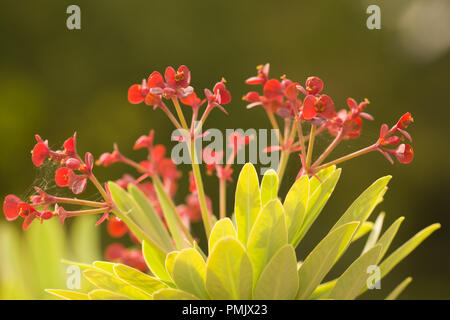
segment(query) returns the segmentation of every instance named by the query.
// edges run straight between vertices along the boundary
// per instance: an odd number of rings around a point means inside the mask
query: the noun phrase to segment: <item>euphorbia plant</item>
[[[392,163],[392,154],[401,163],[409,163],[413,157],[413,148],[401,142],[412,138],[405,130],[413,119],[408,112],[391,128],[383,123],[379,136],[372,145],[342,157],[326,162],[333,150],[343,141],[360,136],[364,119],[374,120],[365,110],[369,102],[366,98],[361,104],[350,98],[346,99],[349,109],[336,112],[333,100],[323,92],[324,84],[318,77],[309,77],[303,86],[284,77],[279,80],[269,78],[269,65],[259,66],[257,76],[247,79],[246,84],[263,86],[262,95],[253,90],[242,98],[249,102],[248,108],[262,106],[278,136],[279,143],[268,147],[265,152],[281,152],[279,168],[266,171],[260,184],[255,168],[249,163],[244,166],[238,178],[233,213],[226,208],[226,184],[233,180],[233,165],[238,152],[255,138],[235,133],[227,137],[228,147],[234,151],[225,159],[223,150],[198,149],[196,141],[210,134],[202,129],[211,111],[217,108],[227,114],[225,107],[232,101],[224,79],[215,84],[212,90],[204,89],[205,100],[200,98],[191,86],[191,72],[186,66],[166,69],[164,76],[156,71],[140,84],[132,85],[128,92],[129,102],[135,104],[144,103],[164,112],[178,131],[173,139],[187,145],[191,165],[189,193],[184,204],[175,205],[174,198],[181,173],[172,160],[166,156],[166,147],[154,144],[154,131],[137,139],[133,149],[148,149],[147,160],[137,162],[123,155],[116,144],[112,153],[103,153],[97,161],[98,165],[108,166],[118,162],[128,164],[140,174],[137,178],[127,174],[116,182],[100,183],[94,174],[94,157],[88,151],[83,158],[77,151],[76,136],[67,139],[62,150],[51,150],[39,135],[31,156],[34,166],[40,166],[48,159],[60,164],[55,173],[55,183],[60,187],[68,187],[74,195],[83,193],[89,180],[97,189],[102,201],[92,201],[54,196],[36,187],[36,195],[26,202],[12,194],[5,198],[3,210],[8,220],[24,217],[24,230],[35,220],[43,221],[56,217],[63,223],[69,217],[90,214],[100,215],[97,225],[108,219],[108,233],[117,239],[128,233],[141,249],[127,249],[120,244],[113,244],[104,252],[109,262],[96,261],[91,265],[77,264],[86,271],[82,274],[99,289],[89,291],[47,290],[53,294],[70,299],[351,299],[365,292],[368,266],[378,266],[382,278],[440,225],[435,224],[421,231],[385,259],[387,251],[404,217],[399,218],[381,235],[384,214],[380,214],[373,224],[367,219],[383,198],[390,176],[378,179],[357,198],[328,233],[306,257],[297,257],[295,250],[328,201],[342,173],[335,165],[372,151],[378,151]],[[334,281],[322,281],[350,244],[370,232],[368,239],[360,256]],[[278,197],[279,186],[292,153],[299,153],[302,166],[283,201]],[[201,160],[206,163],[206,172],[217,176],[219,183],[219,215],[213,214],[215,208],[205,192],[200,166]],[[313,153],[316,136],[327,132],[335,138],[317,158]],[[202,221],[208,242],[200,245],[190,230],[190,223]],[[410,282],[407,278],[388,298],[394,298]],[[187,122],[183,108],[191,108],[191,123]],[[78,210],[67,210],[67,206],[79,206]],[[173,107],[166,105],[169,100]]]

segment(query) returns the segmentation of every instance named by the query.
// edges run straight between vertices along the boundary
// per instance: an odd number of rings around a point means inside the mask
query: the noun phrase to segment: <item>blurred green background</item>
[[[449,212],[448,206],[450,177],[448,162],[450,154],[448,147],[450,110],[448,100],[450,60],[450,2],[446,0],[294,1],[231,0],[223,1],[61,1],[43,1],[0,2],[0,143],[2,150],[0,160],[0,196],[12,193],[28,197],[35,180],[52,192],[58,192],[47,169],[36,170],[31,163],[29,153],[34,144],[33,134],[38,133],[56,147],[74,132],[78,132],[80,152],[90,151],[97,157],[103,152],[111,150],[113,142],[117,142],[124,154],[143,160],[144,154],[132,152],[132,146],[136,138],[154,127],[158,143],[170,144],[171,123],[161,113],[143,105],[135,106],[127,102],[126,94],[129,86],[145,78],[154,70],[163,71],[166,66],[185,64],[192,70],[192,84],[199,93],[225,76],[233,97],[228,117],[219,112],[213,113],[206,126],[221,128],[259,128],[270,127],[261,109],[247,111],[241,97],[252,88],[243,84],[246,78],[255,74],[255,65],[271,62],[271,77],[287,76],[301,82],[312,74],[325,80],[325,92],[333,98],[338,107],[346,107],[345,101],[350,95],[359,101],[366,97],[371,101],[368,111],[377,119],[373,123],[366,122],[361,138],[342,145],[334,155],[339,156],[372,143],[377,136],[382,121],[393,125],[406,110],[413,114],[415,122],[410,131],[414,138],[415,159],[410,165],[390,164],[378,153],[343,164],[343,174],[334,195],[301,245],[299,252],[302,256],[324,235],[360,192],[378,177],[389,174],[394,176],[384,202],[376,210],[387,210],[386,226],[402,215],[407,217],[393,245],[394,249],[423,227],[439,221],[444,226],[382,281],[383,294],[374,291],[364,297],[382,297],[407,276],[415,278],[402,297],[413,299],[450,299]],[[25,256],[32,257],[28,236],[43,227],[35,223],[29,232],[18,232],[18,223],[8,223],[1,217],[1,248],[13,248]],[[366,9],[372,3],[381,7],[382,30],[368,30]],[[81,30],[68,30],[66,9],[71,3],[81,6]],[[126,168],[119,165],[109,168],[98,168],[96,172],[102,180],[119,178]],[[301,164],[293,156],[286,173],[292,182]],[[207,177],[208,193],[214,201],[218,196],[216,179]],[[13,261],[0,254],[0,270],[16,269]],[[182,202],[188,184],[186,170],[176,201]],[[102,232],[102,248],[111,241],[102,226],[90,232]],[[55,226],[51,232],[68,234],[73,225]],[[63,241],[73,248],[86,248],[69,237]],[[318,146],[324,148],[330,140],[325,135],[318,139]],[[82,258],[65,250],[59,250],[57,255]],[[35,284],[41,288],[55,286],[50,277],[45,284]],[[25,297],[43,298],[36,290]],[[22,274],[33,275],[36,269],[29,267]],[[234,200],[229,196],[229,209]],[[90,256],[98,258],[99,251]],[[235,189],[230,185],[229,195]],[[288,190],[285,184],[282,195]]]

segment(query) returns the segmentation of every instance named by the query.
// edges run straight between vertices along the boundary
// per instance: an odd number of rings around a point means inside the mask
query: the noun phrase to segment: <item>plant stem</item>
[[[302,128],[301,119],[297,117],[296,116],[295,122],[297,125],[297,131],[299,139],[300,144],[301,152],[303,159],[306,159],[306,154],[305,137],[303,136],[303,132]]]
[[[343,130],[340,130],[336,137],[335,138],[332,142],[327,148],[315,162],[314,161],[313,167],[316,166],[320,165],[325,159],[337,146],[342,140],[343,136]]]
[[[313,123],[311,126],[311,129],[309,142],[306,159],[305,165],[306,167],[306,172],[310,168],[313,151],[315,139],[315,135],[316,127]]]
[[[106,192],[96,177],[92,174],[91,175],[90,173],[89,178],[94,185],[98,190],[106,202],[110,201],[109,200],[108,196]]]
[[[109,209],[107,208],[99,208],[97,209],[93,209],[74,211],[67,211],[68,217],[83,215],[87,215],[103,213],[107,211]]]
[[[177,98],[172,98],[172,101],[174,105],[178,116],[181,122],[182,127],[186,130],[189,131],[189,128],[187,124],[186,120],[182,111],[179,103]]]
[[[374,151],[377,149],[377,145],[375,144],[365,148],[347,155],[319,166],[315,167],[313,167],[314,172],[316,172],[332,165],[338,164],[356,157],[365,154],[369,152]]]
[[[58,197],[53,197],[54,201],[58,203],[63,203],[76,205],[93,207],[104,208],[107,206],[106,203],[102,202],[91,201],[85,200],[68,198]]]
[[[279,184],[281,184],[282,179],[284,175],[285,170],[290,156],[290,152],[288,151],[283,151],[281,152],[280,161],[280,166],[279,164],[277,175],[278,173]]]
[[[180,124],[173,114],[163,102],[162,101],[159,105],[159,106],[168,117],[174,125],[176,128],[181,129],[181,125]]]
[[[282,143],[283,139],[283,137],[280,130],[277,122],[272,111],[265,108],[269,120],[271,123],[272,127],[276,130],[277,130],[278,139],[280,144]]]
[[[220,201],[220,219],[222,219],[226,217],[226,180],[222,178],[220,178],[219,183]]]
[[[197,158],[195,147],[195,140],[191,140],[191,148],[190,148],[192,168],[197,190],[201,210],[202,218],[204,226],[207,240],[209,237],[212,226],[210,225],[212,224],[210,219],[206,201],[206,198],[203,185],[201,174]]]

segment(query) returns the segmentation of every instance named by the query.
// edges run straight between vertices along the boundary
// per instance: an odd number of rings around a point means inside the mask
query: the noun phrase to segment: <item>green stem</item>
[[[219,184],[220,202],[220,219],[222,219],[226,217],[226,180],[222,178],[220,178]]]
[[[193,173],[196,185],[201,210],[202,218],[204,226],[207,239],[209,239],[210,232],[212,227],[212,224],[210,219],[206,201],[206,198],[203,185],[201,174],[197,158],[195,147],[195,140],[191,140],[191,146],[190,150]]]
[[[313,171],[316,172],[327,167],[338,164],[356,157],[360,156],[369,152],[374,151],[377,149],[377,145],[372,145],[370,146],[342,157],[319,166],[315,167],[313,167]]]
[[[305,168],[307,172],[310,167],[313,153],[314,144],[315,140],[315,135],[316,127],[315,125],[311,125],[311,129],[309,142],[306,159],[305,166]]]
[[[179,103],[177,98],[172,98],[172,101],[174,105],[178,116],[181,122],[182,127],[189,132],[189,128],[187,124],[186,120],[182,111]]]
[[[104,213],[109,209],[107,208],[99,208],[97,209],[93,209],[74,211],[67,211],[68,217],[84,215],[88,215],[95,214]]]
[[[325,159],[337,146],[342,140],[343,136],[343,130],[340,130],[339,132],[333,141],[321,155],[318,159],[314,162],[313,167],[320,165]]]
[[[277,122],[272,111],[267,109],[266,110],[266,111],[268,118],[271,123],[272,127],[276,130],[277,130],[278,139],[280,144],[282,143],[283,139],[283,137],[280,130]]]
[[[91,201],[85,200],[68,198],[58,197],[53,197],[54,201],[58,203],[63,203],[76,205],[83,206],[96,207],[100,208],[104,208],[108,205],[106,203],[102,202]]]
[[[98,190],[106,202],[110,201],[109,200],[108,196],[106,192],[103,187],[98,180],[93,174],[90,174],[89,178],[94,185]]]
[[[297,131],[299,139],[300,144],[301,152],[303,159],[306,159],[306,152],[305,137],[303,136],[303,132],[302,128],[301,119],[296,117],[295,122],[297,125]]]

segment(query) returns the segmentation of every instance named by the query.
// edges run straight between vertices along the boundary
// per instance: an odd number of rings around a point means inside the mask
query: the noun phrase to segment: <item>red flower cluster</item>
[[[409,133],[404,130],[414,121],[410,113],[405,113],[399,120],[396,125],[394,125],[390,130],[387,124],[384,124],[381,126],[379,139],[376,145],[378,150],[387,158],[389,162],[393,163],[392,157],[389,155],[394,155],[400,163],[406,164],[410,163],[413,159],[414,155],[413,148],[408,144],[399,144],[405,138],[412,142],[412,139]],[[399,145],[395,149],[391,149],[386,147]],[[394,134],[401,134],[397,135]]]
[[[117,243],[113,243],[106,248],[105,253],[105,259],[110,260],[108,261],[118,262],[129,266],[144,272],[148,270],[146,263],[141,250],[137,249],[127,249],[121,244]]]
[[[7,195],[4,201],[3,207],[3,211],[8,221],[12,221],[20,217],[24,218],[23,227],[25,231],[36,218],[40,219],[41,221],[49,219],[53,217],[53,212],[44,210],[45,211],[38,211],[34,205],[27,203],[23,201],[18,197],[14,195]]]

